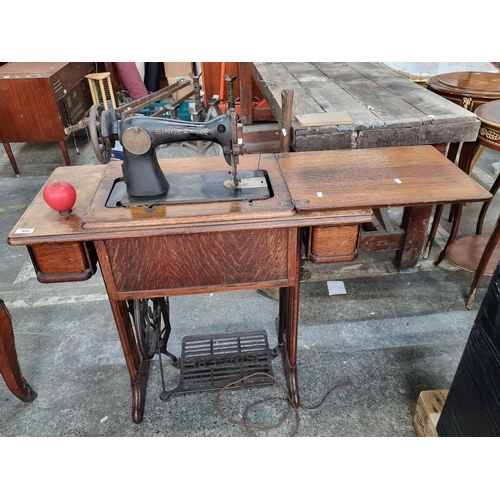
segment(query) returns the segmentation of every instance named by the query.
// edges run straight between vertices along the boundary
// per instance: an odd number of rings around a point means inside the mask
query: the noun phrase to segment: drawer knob
[[[77,195],[74,187],[70,183],[64,182],[53,182],[46,185],[43,191],[43,197],[46,203],[53,209],[57,211],[62,215],[66,215],[70,214],[76,200]]]

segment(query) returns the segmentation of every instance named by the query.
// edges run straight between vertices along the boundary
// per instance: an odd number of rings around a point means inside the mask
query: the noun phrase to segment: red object
[[[45,187],[43,191],[43,197],[46,203],[53,209],[60,212],[63,216],[71,213],[71,210],[75,203],[77,195],[75,188],[70,184],[66,182],[52,182]]]

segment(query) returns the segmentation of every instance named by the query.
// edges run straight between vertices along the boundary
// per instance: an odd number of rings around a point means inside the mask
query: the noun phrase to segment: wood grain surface
[[[114,271],[114,278],[118,292],[133,292],[149,290],[166,290],[263,282],[281,280],[286,283],[288,275],[288,229],[283,228],[267,230],[225,231],[220,232],[162,236],[143,238],[128,238],[106,241],[106,248],[110,264]]]
[[[250,62],[250,71],[270,106],[278,122],[281,120],[281,90],[294,90],[293,115],[330,112],[347,112],[354,122],[350,125],[327,125],[316,127],[303,127],[294,119],[292,130],[292,151],[307,151],[331,149],[360,149],[364,148],[474,141],[479,129],[479,123],[474,114],[413,82],[380,63],[348,62]]]
[[[280,227],[305,226],[323,224],[359,224],[373,220],[372,208],[324,211],[316,213],[298,214],[291,202],[291,197],[274,154],[266,155],[246,155],[241,158],[241,168],[262,168],[270,172],[273,194],[273,198],[254,204],[243,202],[224,202],[156,207],[154,211],[145,211],[144,207],[134,208],[106,208],[105,204],[114,181],[122,176],[120,162],[112,162],[107,165],[94,165],[56,168],[46,183],[61,181],[72,183],[77,192],[77,200],[70,215],[63,216],[49,207],[43,199],[42,188],[9,234],[8,241],[10,245],[35,245],[41,243],[49,243],[75,241],[90,241],[123,237],[125,232],[129,237],[169,232],[212,231],[217,228]],[[221,157],[207,158],[164,159],[159,162],[165,172],[193,172],[197,169],[219,171],[227,165]]]
[[[382,148],[363,150],[347,150],[308,152],[277,155],[281,167],[297,211],[302,212],[328,210],[344,208],[358,209],[367,207],[376,208],[396,206],[429,205],[452,202],[461,199],[471,201],[481,201],[489,199],[492,195],[431,146],[413,146],[412,147]]]

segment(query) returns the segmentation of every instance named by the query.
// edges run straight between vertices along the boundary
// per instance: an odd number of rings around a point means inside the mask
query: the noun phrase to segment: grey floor
[[[473,276],[445,262],[437,268],[432,262],[446,240],[450,225],[444,218],[432,254],[411,274],[397,274],[391,263],[392,254],[361,255],[354,263],[305,267],[301,292],[298,359],[299,380],[302,403],[298,436],[338,437],[389,436],[416,437],[412,419],[421,390],[448,389],[490,278],[483,279],[473,310],[465,309],[465,298]],[[15,177],[6,153],[0,149],[0,294],[11,314],[22,373],[39,395],[31,404],[18,401],[0,380],[0,436],[191,436],[247,436],[245,429],[218,413],[212,392],[176,397],[167,402],[160,401],[161,383],[158,359],[152,363],[143,423],[134,425],[131,418],[131,394],[128,374],[100,273],[83,283],[41,284],[36,280],[26,249],[7,245],[7,235],[55,167],[65,164],[58,144],[12,144],[22,176]],[[179,355],[182,336],[265,329],[272,348],[276,343],[275,324],[277,301],[257,291],[171,297],[172,351]],[[284,396],[276,386],[226,392],[220,400],[223,410],[238,420],[249,405],[265,398]],[[98,163],[84,134],[67,142],[74,166]],[[491,164],[500,160],[499,154],[486,150],[473,171],[473,177],[489,190],[494,180]],[[277,403],[257,407],[250,413],[252,422],[268,426],[283,417],[283,405]],[[472,234],[480,205],[465,208],[460,234]],[[260,436],[290,436],[296,424],[293,414],[283,425],[269,431],[256,433]],[[195,152],[181,145],[161,147],[158,154],[165,157],[196,156]],[[347,294],[329,296],[327,281],[343,280]],[[169,389],[178,386],[178,371],[167,365],[166,384]],[[498,214],[498,202],[493,203],[484,231],[490,231]],[[282,360],[278,357],[272,363],[276,378],[284,383]],[[305,408],[317,405],[330,389],[340,386],[317,411]],[[218,154],[213,146],[205,154]]]

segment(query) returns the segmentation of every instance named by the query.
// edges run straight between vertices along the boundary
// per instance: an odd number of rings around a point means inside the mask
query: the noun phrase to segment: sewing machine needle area
[[[249,201],[266,199],[272,197],[272,192],[267,172],[263,170],[252,170],[238,172],[240,182],[236,188],[228,172],[217,172],[174,174],[168,175],[169,188],[168,193],[154,197],[134,197],[129,195],[123,178],[116,179],[106,204],[107,208],[138,206],[146,206],[223,201]]]

